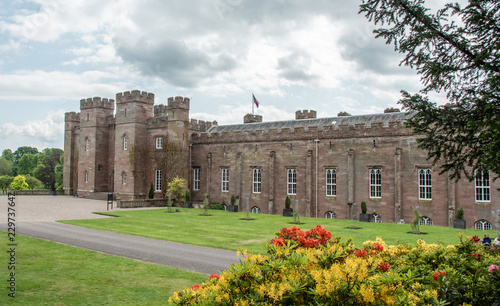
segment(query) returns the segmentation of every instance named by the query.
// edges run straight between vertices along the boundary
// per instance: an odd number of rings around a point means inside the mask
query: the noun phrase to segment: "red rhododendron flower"
[[[477,253],[473,252],[472,255],[474,257],[478,260],[481,260],[481,255]]]
[[[476,243],[478,243],[480,240],[480,238],[476,235],[475,235],[470,239]]]
[[[200,287],[200,285],[196,284],[192,286],[191,289],[194,290],[198,290]]]
[[[219,279],[221,277],[219,275],[215,274],[211,274],[209,278],[209,280],[211,280],[215,278],[215,279]]]
[[[370,254],[373,255],[377,255],[377,252],[373,250],[372,249]]]
[[[389,271],[390,265],[388,262],[384,262],[378,265],[378,268],[381,272],[385,272]]]
[[[445,271],[440,271],[442,272],[436,272],[433,276],[434,280],[435,280],[437,281],[440,274],[443,274],[445,278],[446,277],[448,276],[446,275]]]
[[[372,244],[372,247],[374,247],[376,251],[381,252],[385,249],[384,248],[383,245],[377,242],[376,242]]]
[[[357,251],[356,249],[355,256],[360,257],[365,257],[367,256],[367,252],[363,250],[358,249]]]

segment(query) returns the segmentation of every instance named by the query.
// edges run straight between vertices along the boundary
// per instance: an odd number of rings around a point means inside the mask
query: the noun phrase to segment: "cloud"
[[[44,119],[40,120],[27,121],[22,124],[16,124],[9,122],[1,124],[0,134],[4,137],[26,137],[35,139],[41,143],[50,143],[59,141],[64,131],[64,110],[58,110],[47,115]]]

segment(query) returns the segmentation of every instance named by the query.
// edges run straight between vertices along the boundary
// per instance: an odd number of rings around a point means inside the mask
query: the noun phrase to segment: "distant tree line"
[[[26,146],[18,147],[13,153],[11,149],[4,149],[0,158],[0,186],[2,193],[6,193],[8,189],[15,187],[14,189],[36,189],[41,187],[52,190],[62,189],[63,155],[63,150],[55,148],[47,148],[40,152],[37,148]]]

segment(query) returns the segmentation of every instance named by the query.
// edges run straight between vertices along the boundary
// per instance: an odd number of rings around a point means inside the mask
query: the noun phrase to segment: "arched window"
[[[370,218],[370,222],[381,223],[382,221],[382,219],[380,215],[376,213],[373,213]]]
[[[259,207],[255,206],[253,208],[252,206],[251,212],[254,213],[261,213],[261,209]]]
[[[483,219],[483,220],[476,221],[474,227],[475,229],[484,230],[491,230],[492,226],[490,222],[488,221]]]
[[[85,151],[89,151],[90,143],[90,141],[87,136],[85,139]]]
[[[88,173],[89,172],[85,171],[85,183],[88,183]]]
[[[125,134],[123,137],[123,150],[127,150],[127,137]]]
[[[433,221],[430,217],[424,216],[422,216],[419,221],[419,225],[427,225],[431,226],[433,225]]]
[[[122,182],[124,186],[126,183],[126,174],[124,171],[122,174]]]
[[[325,218],[328,219],[337,219],[337,215],[333,212],[331,211],[327,211],[325,214]]]

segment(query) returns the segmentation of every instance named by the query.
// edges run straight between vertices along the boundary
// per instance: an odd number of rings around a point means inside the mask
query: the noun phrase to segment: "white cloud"
[[[49,143],[54,142],[59,140],[64,130],[64,110],[58,110],[47,115],[45,119],[39,120],[27,121],[22,124],[15,124],[11,122],[3,123],[1,126],[1,132],[2,136],[17,137],[24,137],[35,138],[38,142]]]

